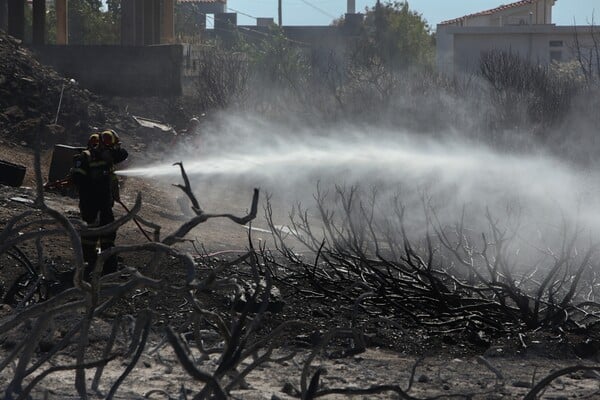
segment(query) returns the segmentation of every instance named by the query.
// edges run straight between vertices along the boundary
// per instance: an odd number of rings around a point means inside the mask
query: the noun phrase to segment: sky
[[[333,19],[337,18],[346,12],[346,0],[282,0],[283,25],[329,25]],[[513,2],[512,0],[409,0],[409,5],[411,9],[420,13],[433,29],[439,22],[459,17],[465,15],[493,8]],[[573,20],[578,25],[589,25],[594,17],[595,25],[600,24],[600,0],[557,0],[553,10],[553,22],[557,25],[573,25]],[[273,17],[277,23],[277,8],[278,0],[228,0],[229,12],[238,12],[238,25],[254,25],[257,17]],[[363,12],[366,7],[373,7],[377,0],[356,0],[356,12]]]

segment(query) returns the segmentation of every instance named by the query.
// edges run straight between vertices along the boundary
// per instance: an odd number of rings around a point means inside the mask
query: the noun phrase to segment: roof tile
[[[505,4],[495,8],[467,15],[454,19],[441,22],[439,25],[450,25],[472,17],[490,15],[500,11],[503,11],[508,9],[515,8],[534,3],[537,0],[524,0],[518,1],[513,3]]]

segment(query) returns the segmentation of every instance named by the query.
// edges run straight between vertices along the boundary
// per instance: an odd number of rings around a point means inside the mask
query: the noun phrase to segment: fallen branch
[[[561,376],[567,375],[575,372],[582,371],[591,371],[600,372],[600,367],[588,366],[571,366],[555,371],[551,373],[545,377],[528,392],[523,399],[526,400],[535,400],[538,394],[542,391],[555,379]]]

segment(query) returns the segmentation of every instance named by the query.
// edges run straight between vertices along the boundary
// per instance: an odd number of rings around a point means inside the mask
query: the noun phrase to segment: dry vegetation
[[[537,248],[536,257],[520,263],[512,244],[517,234],[489,212],[484,230],[472,231],[461,217],[451,226],[439,222],[434,208],[423,202],[424,223],[415,235],[401,198],[396,198],[388,215],[377,215],[377,196],[352,187],[336,189],[333,203],[320,191],[315,195],[318,212],[317,225],[304,209],[296,209],[289,224],[292,237],[312,251],[301,256],[278,227],[267,204],[267,217],[275,243],[274,249],[255,244],[250,232],[246,253],[227,260],[189,252],[187,234],[210,219],[224,218],[236,224],[247,225],[257,216],[259,192],[254,190],[246,216],[203,211],[181,164],[182,185],[177,185],[190,200],[192,215],[168,233],[157,222],[139,216],[147,200],[139,196],[132,210],[109,226],[91,228],[48,204],[42,186],[40,151],[35,151],[36,193],[32,205],[16,215],[3,216],[0,234],[0,257],[23,272],[7,282],[0,331],[3,348],[0,364],[4,399],[22,399],[49,396],[46,384],[53,375],[72,376],[72,392],[81,398],[117,398],[127,379],[144,369],[144,357],[169,348],[177,367],[186,373],[179,389],[172,386],[144,391],[144,398],[194,399],[240,397],[239,391],[266,377],[266,367],[295,375],[284,394],[305,399],[336,395],[389,396],[406,399],[461,398],[537,398],[547,391],[559,398],[562,389],[550,386],[558,379],[588,379],[593,382],[576,393],[597,397],[599,303],[597,298],[598,248],[565,227],[558,245]],[[579,98],[593,98],[597,89],[592,82],[555,80],[551,71],[529,67],[507,54],[490,54],[482,62],[482,72],[492,86],[446,81],[430,74],[413,75],[378,65],[339,65],[334,56],[326,62],[308,64],[305,53],[280,53],[288,62],[263,71],[277,76],[278,87],[251,101],[246,96],[253,82],[244,67],[223,68],[217,64],[245,61],[233,55],[213,57],[201,72],[211,95],[202,98],[204,108],[236,106],[273,115],[291,111],[318,116],[326,124],[328,116],[371,122],[385,113],[390,123],[431,134],[452,120],[457,130],[467,126],[474,136],[486,134],[485,141],[505,146],[495,137],[506,128],[550,135],[569,119],[569,106]],[[450,371],[449,358],[478,356],[478,366],[492,377],[467,387],[440,377],[435,391],[417,387],[431,378],[417,374],[421,360],[404,362],[403,382],[372,377],[362,381],[328,380],[322,365],[333,371],[335,357],[355,360],[376,345],[414,356],[441,353],[444,358],[438,371]],[[80,238],[103,231],[117,231],[132,220],[144,226],[152,240],[122,245],[101,253],[90,280],[84,280]],[[536,352],[564,356],[568,360],[539,374],[521,373],[520,380],[509,381],[492,356],[497,349],[510,349],[519,363]],[[455,111],[476,109],[472,101],[490,110],[475,128]],[[127,260],[118,274],[102,275],[102,262],[115,253]],[[28,125],[30,142],[47,129],[43,115],[34,115]],[[57,238],[70,244],[60,259],[46,247]],[[588,123],[592,124],[598,113],[590,113]],[[459,373],[455,379],[469,380]]]
[[[300,209],[289,225],[295,238],[313,250],[313,256],[298,256],[269,217],[277,242],[276,249],[255,248],[250,235],[247,252],[234,259],[218,261],[192,255],[179,246],[192,229],[212,218],[227,218],[234,223],[247,224],[256,217],[259,193],[255,190],[247,216],[206,213],[200,206],[181,164],[182,184],[177,186],[187,195],[194,215],[166,236],[160,226],[139,216],[142,203],[140,195],[131,211],[107,227],[89,228],[47,205],[41,186],[40,157],[36,156],[37,194],[31,208],[9,219],[2,227],[0,252],[22,264],[27,279],[14,297],[5,299],[11,306],[0,320],[0,333],[6,346],[1,370],[13,370],[3,394],[8,400],[42,396],[48,376],[72,371],[74,391],[82,398],[98,396],[114,399],[128,376],[143,367],[143,355],[169,345],[179,366],[192,379],[181,394],[160,389],[147,390],[145,397],[163,395],[169,398],[229,398],[252,382],[267,365],[298,363],[297,352],[305,352],[297,369],[298,387],[285,389],[287,394],[308,399],[332,395],[391,395],[408,399],[429,399],[437,396],[414,388],[417,380],[418,359],[404,384],[374,380],[345,387],[323,379],[326,371],[314,363],[317,356],[353,358],[375,344],[392,348],[429,345],[449,354],[475,355],[510,337],[517,354],[530,354],[541,340],[546,351],[559,348],[568,357],[596,357],[598,316],[595,296],[596,246],[581,250],[576,237],[565,234],[562,249],[542,251],[535,270],[522,271],[510,255],[510,232],[489,214],[489,233],[474,238],[460,221],[452,228],[436,222],[435,210],[425,207],[429,222],[424,237],[412,237],[406,232],[405,209],[398,198],[392,215],[383,220],[376,217],[376,196],[365,197],[357,188],[338,188],[333,204],[321,193],[316,196],[323,234]],[[154,234],[151,242],[119,246],[101,253],[90,281],[83,280],[80,238],[100,230],[117,230],[134,218]],[[495,382],[476,388],[457,389],[453,396],[469,398],[511,391],[507,387],[527,387],[518,396],[533,400],[557,378],[600,370],[595,364],[578,363],[532,379],[529,383],[506,382],[503,374],[488,357],[481,356],[476,360],[495,376]],[[68,239],[73,252],[68,258],[73,269],[59,273],[54,260],[46,255],[45,243],[52,237]],[[102,262],[112,254],[131,254],[140,261],[127,263],[118,274],[102,275]],[[103,372],[120,360],[122,366],[119,374]],[[415,337],[399,344],[399,337],[409,334]],[[87,371],[95,371],[90,385]],[[418,347],[407,352],[417,354]],[[281,301],[280,289],[287,303]]]

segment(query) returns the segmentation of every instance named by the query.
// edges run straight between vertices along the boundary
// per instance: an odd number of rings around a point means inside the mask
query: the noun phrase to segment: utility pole
[[[278,24],[280,28],[282,25],[282,0],[278,0]]]

